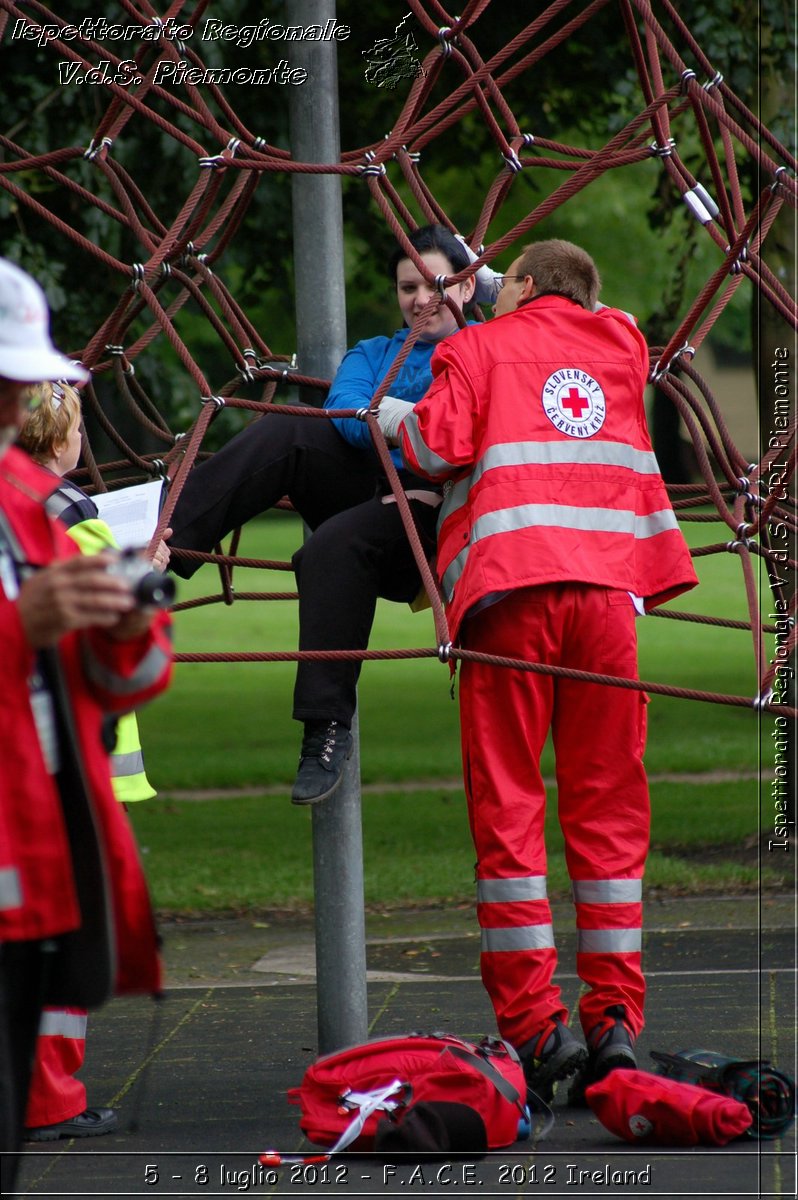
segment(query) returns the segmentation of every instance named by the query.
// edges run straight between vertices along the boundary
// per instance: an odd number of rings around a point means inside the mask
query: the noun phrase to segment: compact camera
[[[174,599],[176,590],[174,578],[153,568],[135,549],[128,549],[120,552],[108,568],[111,573],[124,580],[128,585],[138,607],[168,608]]]

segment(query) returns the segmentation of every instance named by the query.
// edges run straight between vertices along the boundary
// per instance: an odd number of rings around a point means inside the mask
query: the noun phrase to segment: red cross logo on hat
[[[636,1138],[641,1138],[646,1136],[654,1130],[651,1121],[641,1114],[635,1114],[630,1117],[628,1122],[630,1130]]]
[[[582,369],[575,367],[566,367],[553,372],[546,381],[542,389],[541,399],[546,416],[560,433],[572,438],[590,438],[600,430],[606,417],[606,404],[603,391],[598,381]]]

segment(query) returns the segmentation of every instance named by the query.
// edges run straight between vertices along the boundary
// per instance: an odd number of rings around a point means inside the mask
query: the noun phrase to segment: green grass
[[[308,908],[312,901],[311,814],[290,805],[287,796],[247,797],[203,801],[155,801],[130,808],[158,908],[174,913]],[[439,789],[413,793],[391,792],[363,797],[363,831],[366,904],[373,906],[461,904],[473,900],[473,855],[462,794]],[[703,892],[753,889],[759,880],[756,866],[701,857],[705,841],[721,836],[727,845],[743,845],[757,831],[756,802],[751,783],[717,784],[696,788],[686,784],[652,784],[652,847],[646,879],[648,888]],[[553,803],[546,818],[551,896],[566,896],[569,886]],[[784,885],[775,862],[761,881],[767,886]]]
[[[170,692],[140,715],[148,773],[163,798],[132,810],[159,909],[180,912],[307,907],[313,899],[309,815],[288,804],[288,789],[296,767],[300,728],[290,717],[294,664],[178,664]],[[461,791],[443,786],[460,776],[458,706],[449,699],[449,671],[434,659],[365,663],[359,693],[363,782],[384,785],[382,793],[363,797],[365,892],[368,905],[464,902],[472,897],[473,859]],[[757,871],[732,849],[756,838],[758,822],[758,721],[751,710],[653,696],[649,708],[648,770],[652,776],[653,828],[647,886],[675,891],[713,891],[757,887]],[[755,679],[751,634],[649,617],[639,623],[641,677],[701,691],[753,696]],[[294,602],[216,604],[176,615],[176,648],[181,651],[292,650],[297,640]],[[739,560],[727,553],[697,560],[701,587],[672,603],[674,609],[748,619]],[[434,641],[431,613],[412,614],[405,606],[380,602],[371,644],[373,648],[429,647]],[[291,515],[275,514],[248,526],[239,552],[248,556],[287,560],[301,539],[301,525]],[[237,591],[293,590],[292,573],[236,571]],[[567,882],[555,815],[549,813],[550,880],[554,894],[566,892]],[[217,788],[247,790],[251,795],[216,801],[170,801],[170,791]],[[218,591],[218,572],[206,566],[189,582],[179,583],[179,600]],[[686,526],[691,545],[705,545],[727,539],[720,523]],[[438,780],[442,786],[409,793],[391,790],[391,785]],[[703,781],[656,781],[665,774],[703,773]],[[762,882],[767,886],[779,885],[778,864]],[[551,747],[544,754],[543,773],[553,775]],[[739,775],[730,782],[716,782],[718,771]],[[257,796],[262,789],[283,788],[279,796]]]
[[[149,772],[159,788],[254,787],[291,781],[298,751],[299,727],[290,717],[295,664],[178,664],[170,692],[140,716]],[[364,782],[456,778],[460,770],[457,705],[449,699],[449,670],[435,659],[367,662],[362,671],[359,695],[362,771]],[[757,767],[757,721],[750,710],[654,696],[650,705],[647,762],[650,771],[754,771]],[[641,676],[645,679],[712,692],[754,696],[755,680],[751,634],[651,617],[639,622]],[[241,603],[228,607],[219,604],[176,614],[176,648],[181,651],[292,650],[298,645],[294,602]],[[746,613],[739,561],[729,554],[697,560],[702,585],[670,607],[745,619]],[[414,614],[404,605],[379,602],[371,648],[431,647],[435,642],[430,611]],[[286,560],[302,538],[298,521],[288,515],[250,523],[241,550],[242,554]],[[292,573],[236,571],[237,591],[291,590]],[[218,572],[205,566],[190,582],[180,582],[179,600],[218,591]],[[702,544],[723,540],[723,527],[714,524],[687,527],[691,539]],[[543,770],[551,772],[554,763],[547,749]]]

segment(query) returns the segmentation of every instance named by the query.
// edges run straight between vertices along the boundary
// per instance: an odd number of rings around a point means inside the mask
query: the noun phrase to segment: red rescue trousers
[[[29,1089],[25,1122],[26,1128],[36,1128],[68,1120],[86,1110],[86,1092],[84,1084],[74,1077],[84,1062],[87,1018],[86,1010],[75,1008],[44,1008],[37,1041],[35,1062]]]
[[[546,795],[539,764],[547,733],[551,729],[556,760],[558,811],[576,911],[577,937],[576,969],[587,989],[579,1001],[580,1022],[586,1034],[603,1019],[606,1007],[623,1003],[632,1035],[642,1030],[645,983],[641,968],[642,880],[649,839],[650,814],[647,782],[643,762],[646,698],[642,692],[464,660],[460,686],[461,724],[465,785],[472,836],[477,854],[477,913],[482,932],[481,971],[503,1037],[519,1048],[534,1037],[551,1017],[568,1018],[554,977],[557,956],[547,892],[544,823]],[[634,605],[628,593],[576,583],[559,583],[515,590],[467,619],[463,627],[462,645],[472,651],[628,678],[638,678]]]

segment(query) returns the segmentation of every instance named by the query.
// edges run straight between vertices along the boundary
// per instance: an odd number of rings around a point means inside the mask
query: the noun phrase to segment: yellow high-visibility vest
[[[145,770],[136,717],[134,713],[127,713],[118,719],[116,743],[110,757],[113,790],[117,800],[124,803],[135,802],[153,798],[157,794],[149,782]],[[90,518],[68,527],[67,531],[84,554],[92,555],[110,547],[116,549],[116,543],[111,530],[107,523],[97,518]]]

